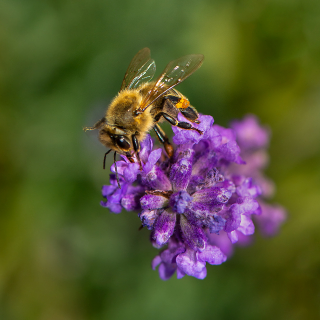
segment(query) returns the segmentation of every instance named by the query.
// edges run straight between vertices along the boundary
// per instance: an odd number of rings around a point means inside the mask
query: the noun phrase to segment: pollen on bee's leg
[[[182,98],[181,98],[177,104],[175,106],[180,109],[187,109],[190,105],[190,104],[189,100]]]

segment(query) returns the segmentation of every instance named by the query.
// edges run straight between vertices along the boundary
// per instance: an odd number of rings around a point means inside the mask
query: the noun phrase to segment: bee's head
[[[109,125],[105,125],[99,132],[99,138],[100,142],[108,148],[109,148],[116,151],[121,154],[125,154],[131,151],[132,148],[130,140],[126,134],[125,130],[121,129],[122,128],[114,127]]]

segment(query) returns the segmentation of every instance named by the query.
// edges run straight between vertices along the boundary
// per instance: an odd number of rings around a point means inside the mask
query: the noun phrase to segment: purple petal
[[[147,227],[147,229],[152,230],[154,225],[155,221],[159,214],[159,210],[143,210],[139,215],[140,220],[142,221],[142,225],[143,227]]]
[[[110,174],[110,184],[118,188],[118,183],[116,174]],[[122,176],[118,176],[118,177],[121,187],[125,182]]]
[[[169,177],[172,184],[173,190],[176,191],[185,190],[187,187],[191,176],[192,170],[192,160],[194,151],[190,149],[185,151],[180,155],[180,159],[175,163],[172,165]]]
[[[143,163],[145,163],[148,161],[148,157],[151,152],[153,148],[153,141],[150,135],[148,134],[144,140],[140,143],[140,158]]]
[[[261,213],[261,209],[258,202],[250,197],[240,197],[242,198],[238,198],[237,203],[239,206],[240,213],[243,214],[249,215],[250,214],[255,214],[260,215]]]
[[[102,196],[106,198],[107,196],[112,194],[112,193],[118,189],[118,186],[108,185],[104,185],[102,188]]]
[[[270,198],[274,195],[275,189],[275,185],[273,181],[265,177],[260,173],[256,175],[255,174],[254,179],[255,183],[258,185],[261,191],[261,195],[265,198]]]
[[[128,211],[130,211],[139,210],[140,208],[140,200],[139,202],[140,195],[134,194],[129,194],[122,197],[121,202],[122,207]]]
[[[176,266],[169,265],[162,263],[161,263],[159,267],[159,275],[162,280],[167,280],[171,278],[171,277],[174,273],[176,269]]]
[[[118,187],[114,189],[113,193],[109,193],[109,190],[110,192],[112,188],[105,188],[107,186],[104,186],[102,191],[106,196],[104,197],[108,200],[104,202],[102,200],[101,205],[108,208],[113,212],[116,213],[118,213],[121,211],[121,207],[120,202],[122,198],[126,193],[127,192],[128,184],[124,183],[122,186],[122,188],[120,190]],[[105,194],[106,190],[107,189],[108,195]]]
[[[209,229],[210,233],[214,233],[219,234],[220,231],[224,229],[226,222],[226,220],[220,216],[218,215],[210,215],[207,220],[207,223],[205,224]]]
[[[233,230],[235,231],[228,232],[227,234],[232,244],[236,243],[238,240],[238,236],[237,231]]]
[[[116,203],[111,203],[102,201],[100,202],[101,206],[108,208],[109,208],[110,211],[116,214],[119,214],[120,213],[122,209],[121,205]]]
[[[129,185],[127,188],[126,194],[121,198],[121,205],[128,211],[138,210],[141,209],[140,203],[140,199],[143,194],[144,194],[145,190],[142,186],[135,186]]]
[[[170,205],[173,211],[180,214],[184,213],[185,210],[188,204],[191,202],[192,198],[186,191],[181,191],[171,195],[170,200]]]
[[[117,170],[119,175],[122,175],[126,182],[131,183],[135,181],[140,170],[140,166],[139,163],[127,163],[124,161],[118,161],[116,162],[117,166]],[[116,173],[115,166],[115,164],[114,163],[111,167],[111,171],[115,173]]]
[[[230,198],[232,194],[233,193],[229,190],[225,188],[215,187],[211,187],[211,188],[199,190],[193,194],[193,202],[205,205],[211,206],[215,206],[215,205],[227,203]]]
[[[151,170],[153,167],[157,162],[161,156],[162,151],[163,150],[159,148],[151,152],[148,158],[148,160],[143,167],[143,170],[145,174],[146,174],[151,171]]]
[[[208,235],[209,243],[212,245],[214,245],[220,248],[223,253],[228,257],[232,255],[233,253],[233,247],[232,243],[229,238],[226,232],[222,231],[218,234],[220,235],[214,234],[210,234]]]
[[[261,201],[260,203],[262,211],[261,215],[259,216],[255,216],[255,220],[258,224],[259,228],[264,236],[273,236],[278,233],[280,227],[286,219],[287,218],[287,214],[285,210],[285,209],[280,206],[276,205],[270,205],[265,203]]]
[[[186,251],[185,247],[183,243],[179,242],[173,237],[171,237],[168,242],[168,247],[166,250],[162,251],[160,255],[163,262],[166,263],[171,264],[176,262],[175,260],[177,255]]]
[[[177,279],[179,279],[183,278],[186,274],[179,268],[177,268]]]
[[[224,217],[227,220],[225,226],[224,230],[227,232],[230,232],[237,229],[240,225],[241,221],[241,212],[240,205],[238,204],[232,204],[229,209],[226,213]]]
[[[157,255],[152,261],[151,266],[152,264],[152,269],[155,270],[158,265],[162,262],[162,260],[160,256],[161,255]]]
[[[213,128],[220,134],[222,138],[221,141],[221,145],[215,148],[217,152],[219,152],[222,158],[230,162],[234,162],[240,164],[241,164],[245,163],[240,156],[240,148],[237,143],[236,141],[236,137],[235,132],[231,129],[226,129],[218,125],[214,125]]]
[[[213,117],[208,115],[201,115],[200,114],[199,119],[201,123],[195,127],[203,132],[203,139],[208,139],[210,136],[210,138],[212,137],[211,133],[208,137],[209,130],[212,128],[214,121]]]
[[[159,195],[157,195],[147,194],[140,199],[140,202],[142,209],[147,210],[151,210],[164,208],[164,207],[168,206],[169,202],[169,199],[163,196]]]
[[[237,230],[241,232],[242,234],[247,235],[252,235],[254,233],[255,229],[254,225],[252,221],[249,217],[245,215],[241,215],[241,221],[240,226]]]
[[[169,179],[163,170],[162,170],[157,166],[153,166],[153,167],[148,173],[148,174],[142,176],[142,183],[152,189],[157,190],[164,190],[166,191],[171,190],[171,183]]]
[[[252,179],[253,178],[248,178],[244,180],[242,184],[237,187],[237,194],[241,197],[252,197],[254,198],[260,195],[261,195],[261,190],[259,186],[253,184]]]
[[[221,145],[222,141],[222,137],[220,133],[212,127],[211,127],[209,131],[207,133],[208,140],[210,141],[211,148],[215,148],[214,149]]]
[[[185,253],[179,254],[176,259],[177,265],[180,270],[184,273],[190,276],[193,276],[199,279],[204,279],[206,276],[206,271],[205,262],[199,261],[197,259],[196,255],[196,251],[195,251],[191,249],[187,249]]]
[[[245,164],[245,163],[240,156],[240,149],[236,142],[234,141],[230,141],[226,143],[217,148],[217,151],[221,154],[222,158],[230,162],[234,162],[238,164]]]
[[[227,128],[225,128],[219,125],[213,125],[214,130],[219,134],[221,135],[222,139],[221,143],[223,144],[227,143],[231,141],[236,141],[236,136],[234,130]]]
[[[210,188],[216,184],[216,183],[223,182],[224,180],[224,176],[221,174],[219,172],[216,168],[211,168],[213,169],[208,170],[206,174],[205,181],[204,180],[205,186],[206,188]]]
[[[198,261],[207,262],[212,265],[218,265],[226,261],[227,259],[226,255],[222,253],[222,252],[218,247],[214,246],[208,245],[204,251],[195,253],[197,254]]]
[[[184,237],[185,242],[194,250],[197,250],[202,251],[206,248],[207,238],[202,228],[195,225],[191,223],[182,215],[180,217],[180,225],[182,233]]]
[[[184,273],[180,271],[182,270],[177,270],[176,257],[178,254],[182,253],[186,250],[185,249],[184,245],[173,238],[170,238],[168,242],[168,248],[163,251],[157,256],[153,259],[152,264],[152,268],[155,269],[159,264],[159,275],[162,280],[166,280],[169,279],[174,273],[176,269],[177,271],[177,277],[180,278],[184,276]]]
[[[120,204],[120,202],[122,198],[125,193],[123,189],[119,189],[119,188],[112,194],[107,196],[107,200],[109,203]]]
[[[160,216],[156,219],[156,221],[154,225],[154,230],[153,237],[157,244],[157,245],[161,246],[165,244],[173,234],[176,222],[176,215],[172,213],[165,210],[164,209]]]
[[[248,115],[241,121],[232,121],[231,126],[235,131],[237,138],[237,140],[242,148],[247,149],[253,149],[258,148],[267,147],[269,140],[269,135],[270,133],[268,129],[259,125],[259,120],[253,115]]]
[[[121,161],[116,161],[117,169],[118,174],[123,176],[124,175],[124,171],[127,167],[128,163],[126,161],[120,160]],[[115,173],[116,173],[115,167],[115,163],[114,162],[111,166],[110,170]]]
[[[128,183],[132,183],[133,182],[137,179],[137,175],[138,175],[140,171],[140,167],[139,163],[129,163],[124,171],[124,178]]]

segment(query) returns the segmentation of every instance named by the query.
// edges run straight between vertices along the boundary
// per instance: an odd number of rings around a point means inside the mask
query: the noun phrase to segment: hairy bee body
[[[108,124],[106,130],[110,131],[109,126],[124,130],[122,134],[129,136],[135,134],[140,141],[144,139],[146,135],[154,126],[156,122],[163,122],[164,120],[162,116],[156,121],[157,116],[162,112],[168,113],[171,117],[176,118],[180,110],[172,103],[165,103],[168,96],[177,98],[187,100],[181,93],[175,90],[171,90],[165,95],[157,100],[146,110],[142,113],[136,115],[137,109],[138,111],[145,95],[153,85],[153,83],[142,84],[139,88],[132,90],[125,90],[120,92],[113,100],[110,104],[106,112],[105,118]],[[103,140],[103,133],[102,138]]]
[[[167,137],[158,124],[165,120],[171,124],[187,130],[195,130],[202,134],[202,132],[194,127],[188,122],[178,122],[177,117],[179,111],[189,120],[195,123],[199,123],[197,110],[191,106],[188,99],[178,91],[173,88],[185,79],[201,66],[203,59],[203,55],[189,55],[170,62],[156,81],[150,82],[155,72],[155,63],[150,57],[150,51],[147,47],[138,52],[131,62],[126,73],[120,90],[118,94],[111,102],[106,112],[105,117],[100,120],[92,127],[85,128],[85,130],[90,130],[99,129],[99,141],[104,145],[117,153],[126,155],[130,161],[134,161],[132,156],[136,155],[139,162],[140,142],[144,140],[147,133],[153,129],[161,143],[163,143],[166,151],[169,157],[173,155],[173,150]]]

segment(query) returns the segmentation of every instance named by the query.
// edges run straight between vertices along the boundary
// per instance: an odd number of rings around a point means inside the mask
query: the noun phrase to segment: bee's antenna
[[[97,122],[95,124],[93,127],[84,127],[83,129],[85,132],[88,131],[99,129],[100,129],[102,125],[106,123],[106,121],[105,117],[101,119]]]
[[[103,169],[105,169],[106,157],[112,150],[113,149],[111,149],[107,151],[104,156],[103,165]]]
[[[120,182],[119,183],[119,178],[117,169],[116,160],[116,150],[114,153],[114,160],[116,175],[116,177],[119,189],[121,189]]]

